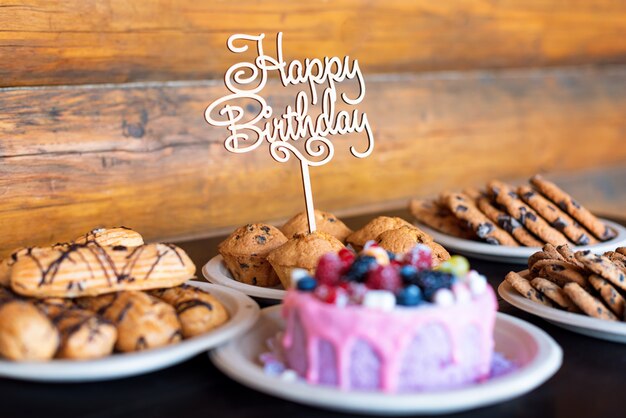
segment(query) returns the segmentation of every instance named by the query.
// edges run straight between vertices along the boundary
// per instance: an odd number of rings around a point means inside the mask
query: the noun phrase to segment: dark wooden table
[[[132,418],[147,417],[321,417],[349,415],[300,405],[254,391],[231,380],[214,367],[205,353],[188,361],[164,370],[136,377],[105,382],[78,384],[44,384],[5,379],[0,379],[0,418],[21,417],[51,417],[56,416],[101,418],[124,417]],[[514,308],[499,298],[500,311],[523,319],[544,329],[560,344],[564,351],[564,362],[557,374],[540,387],[526,395],[507,402],[454,415],[460,417],[626,417],[626,346],[590,338],[563,330]],[[188,252],[199,268],[216,253],[216,247],[223,237],[179,243]],[[495,289],[508,271],[519,266],[474,260],[470,260],[473,267],[487,276]],[[370,220],[371,216],[347,219],[347,223],[355,229]],[[406,212],[397,213],[406,217]]]

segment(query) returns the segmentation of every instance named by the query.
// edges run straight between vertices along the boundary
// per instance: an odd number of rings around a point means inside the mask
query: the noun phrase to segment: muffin
[[[374,240],[382,233],[391,229],[396,229],[405,226],[415,228],[412,224],[399,217],[378,216],[372,220],[360,229],[354,232],[347,237],[346,241],[353,246],[356,251],[360,251],[368,240]]]
[[[320,231],[316,231],[312,233],[297,234],[283,245],[278,248],[271,251],[267,257],[267,259],[277,273],[281,283],[285,289],[289,288],[291,281],[291,271],[295,268],[299,268],[307,270],[311,274],[313,274],[318,262],[322,255],[331,252],[335,253],[341,250],[344,246],[338,239],[331,235]]]
[[[353,231],[347,227],[344,223],[332,214],[319,210],[314,210],[316,226],[316,230],[330,234],[343,243],[346,239]],[[282,226],[281,230],[286,237],[290,238],[297,234],[309,232],[308,225],[308,221],[306,212],[301,212],[293,217]]]
[[[432,264],[434,268],[442,262],[450,258],[450,254],[439,244],[433,241],[432,237],[427,234],[418,228],[407,226],[402,227],[385,231],[376,238],[378,245],[387,250],[396,254],[405,254],[417,244],[422,244],[428,246],[432,251]]]
[[[280,230],[270,225],[260,224],[248,224],[237,229],[224,241],[218,245],[218,251],[222,256],[227,267],[235,280],[248,284],[265,287],[274,287],[280,283],[276,274],[266,258],[271,251],[286,243],[287,239]]]

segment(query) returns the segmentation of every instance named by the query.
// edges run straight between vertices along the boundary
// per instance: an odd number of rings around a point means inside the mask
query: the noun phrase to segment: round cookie
[[[446,234],[466,239],[471,239],[475,237],[474,233],[467,225],[467,223],[462,221],[456,217],[452,213],[447,207],[439,205],[436,201],[429,200],[411,199],[409,206],[409,210],[417,221],[436,230]]]
[[[377,237],[376,241],[379,246],[395,254],[404,254],[414,247],[418,244],[423,244],[429,247],[432,252],[432,260],[433,266],[438,266],[442,262],[450,258],[450,254],[440,245],[432,240],[430,236],[417,228],[405,226],[395,229],[386,231],[382,233]]]
[[[624,315],[625,301],[621,294],[605,279],[596,275],[590,275],[589,281],[593,287],[600,295],[606,304],[618,317],[622,318]]]
[[[553,183],[544,179],[541,176],[537,175],[531,178],[530,181],[534,188],[557,205],[561,209],[579,222],[583,226],[589,230],[596,238],[605,241],[615,237],[616,233],[596,217],[588,210],[575,201],[572,197]]]
[[[619,247],[615,250],[618,254],[619,253],[623,255],[626,255],[626,247]]]
[[[407,226],[415,228],[412,224],[401,218],[395,217],[380,216],[373,219],[360,229],[354,232],[347,237],[346,242],[354,247],[355,250],[360,251],[367,241],[374,240],[382,233],[391,229],[396,229],[402,226]]]
[[[569,245],[565,244],[564,245],[560,245],[556,247],[557,252],[562,256],[564,260],[580,268],[584,268],[584,267],[575,257],[574,253]]]
[[[574,303],[587,315],[600,319],[616,321],[617,317],[599,300],[591,295],[576,283],[567,283],[563,289],[572,301]]]
[[[461,193],[444,193],[441,197],[451,211],[460,219],[467,221],[477,236],[489,244],[511,246],[519,246],[516,240],[507,232],[496,225],[484,214],[476,207],[472,199]]]
[[[579,225],[568,215],[561,210],[540,194],[533,190],[530,186],[525,185],[518,188],[518,195],[531,207],[553,227],[564,234],[568,238],[577,245],[589,245],[596,244],[597,240],[587,231]]]
[[[539,261],[544,260],[552,260],[553,258],[548,254],[543,251],[539,251],[534,253],[529,257],[528,262],[528,267],[530,271],[534,265]]]
[[[510,272],[506,275],[505,279],[513,288],[523,296],[533,301],[550,307],[554,307],[553,303],[549,300],[540,292],[531,286],[530,282],[515,272]]]
[[[317,230],[323,232],[330,234],[343,243],[349,234],[350,235],[353,231],[349,228],[340,220],[332,214],[319,210],[314,210],[314,214]],[[296,234],[309,232],[308,220],[306,212],[302,212],[289,219],[280,229],[287,238],[291,238]]]
[[[576,270],[576,268],[568,263],[556,260],[549,260],[553,262],[547,262],[541,261],[535,264],[531,270],[533,275],[537,277],[543,277],[561,286],[565,285],[566,283],[573,282],[577,283],[584,288],[589,288],[584,273]]]
[[[267,255],[273,250],[286,243],[287,239],[280,230],[270,225],[260,224],[251,224],[240,227],[218,246],[218,251],[222,256],[227,267],[235,280],[248,284],[266,287],[277,286],[280,282],[270,263],[266,259]]]
[[[617,252],[609,251],[602,254],[606,257],[614,264],[620,269],[624,272],[626,272],[626,256]]]
[[[565,261],[564,257],[558,251],[553,245],[548,243],[543,246],[542,249],[545,253],[549,255],[552,259],[563,261]]]
[[[540,247],[543,243],[534,236],[514,218],[500,210],[491,204],[490,200],[485,196],[480,196],[476,201],[478,207],[487,217],[513,236],[518,242],[525,246],[532,247]]]
[[[618,287],[622,290],[626,290],[626,274],[622,271],[606,257],[593,254],[590,250],[580,251],[575,253],[575,257],[588,269],[594,273],[606,279],[614,285]]]
[[[568,239],[560,232],[552,227],[531,208],[521,200],[512,188],[508,185],[502,182],[495,180],[488,182],[488,188],[497,202],[505,208],[509,214],[515,218],[531,232],[546,243],[550,243],[554,245],[559,245],[569,243]]]
[[[531,285],[559,306],[565,309],[571,310],[575,306],[561,287],[550,281],[543,278],[537,277],[530,281]]]

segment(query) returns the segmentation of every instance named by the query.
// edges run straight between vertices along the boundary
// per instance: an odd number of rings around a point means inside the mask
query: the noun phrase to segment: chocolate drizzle
[[[204,307],[211,311],[213,310],[213,306],[209,303],[198,299],[192,299],[190,300],[183,301],[175,305],[176,310],[179,315],[188,310],[200,306]]]

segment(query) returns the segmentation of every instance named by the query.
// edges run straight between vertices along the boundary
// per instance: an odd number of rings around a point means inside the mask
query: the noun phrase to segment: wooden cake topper
[[[342,92],[339,96],[346,105],[353,106],[361,103],[365,95],[364,79],[357,60],[351,61],[347,55],[342,60],[337,57],[307,59],[303,62],[297,60],[285,62],[282,49],[282,33],[278,32],[276,40],[276,57],[265,54],[263,46],[264,34],[257,35],[235,34],[228,39],[227,46],[232,53],[243,53],[248,51],[248,43],[255,44],[257,54],[254,60],[242,62],[232,65],[225,74],[225,85],[231,93],[213,102],[205,111],[205,120],[212,125],[227,128],[230,132],[224,143],[226,150],[235,153],[244,153],[254,150],[267,141],[272,158],[279,162],[287,162],[292,153],[300,162],[307,215],[310,233],[316,230],[309,167],[324,165],[334,157],[334,147],[329,136],[366,132],[368,146],[362,151],[350,146],[351,154],[358,158],[366,158],[373,151],[374,139],[366,113],[361,112],[357,109],[336,111],[338,96],[336,83],[356,79],[359,87],[358,95],[353,98]],[[260,93],[265,86],[271,71],[276,71],[283,86],[308,84],[310,96],[303,89],[296,94],[294,106],[287,106],[283,114],[276,114]],[[251,115],[250,107],[243,108],[241,100],[255,100],[260,106],[258,113]],[[291,141],[305,140],[303,153]],[[322,110],[313,116],[309,114],[309,105],[318,107]],[[324,88],[320,97],[317,90],[318,86]]]

